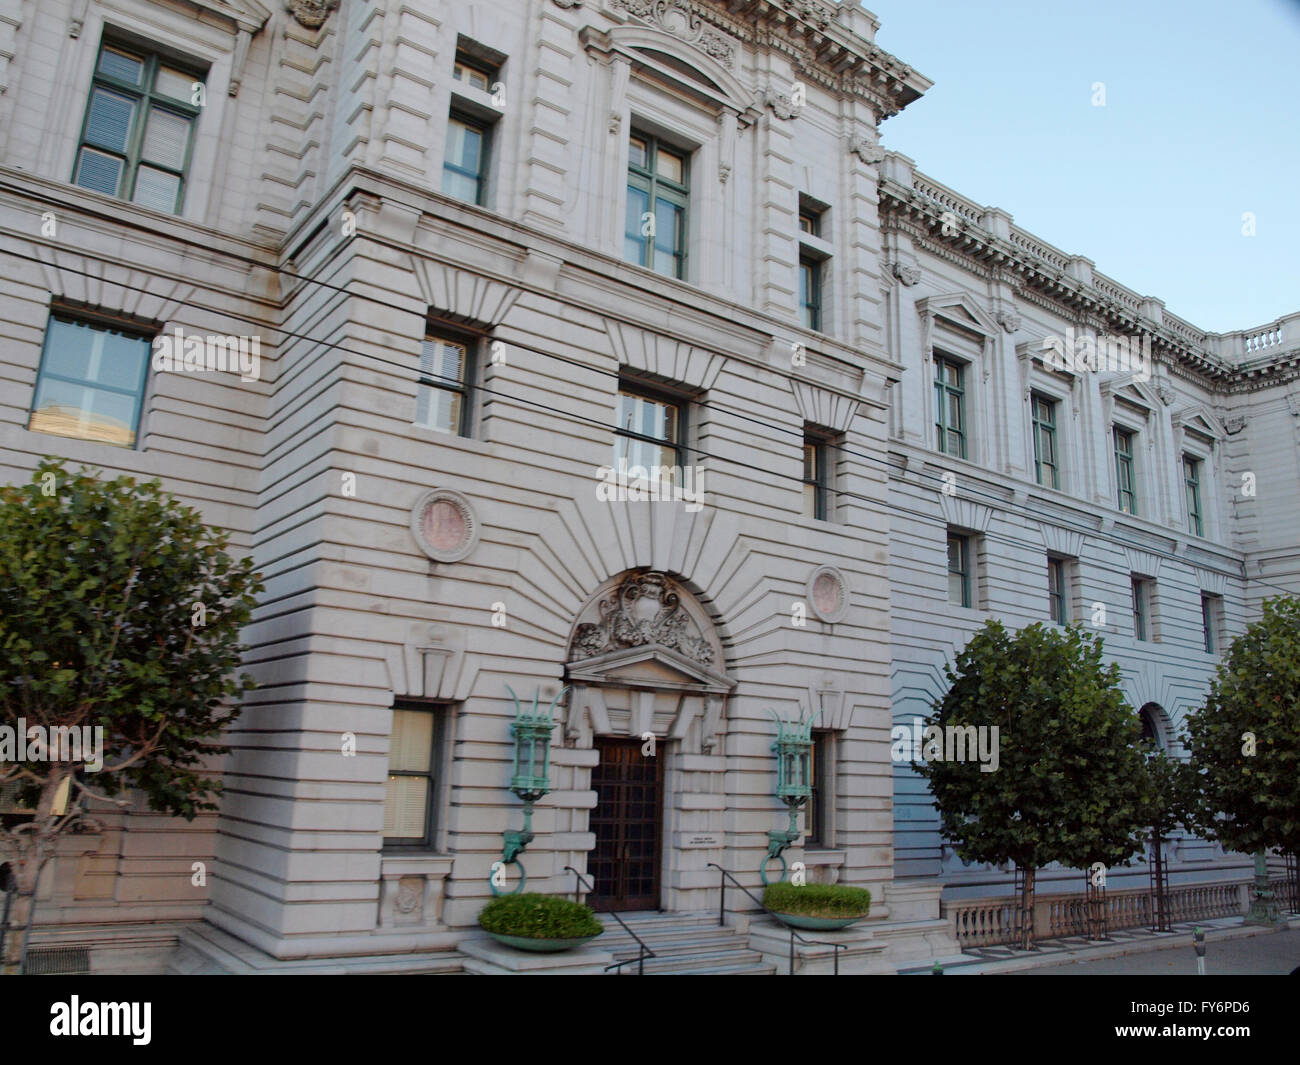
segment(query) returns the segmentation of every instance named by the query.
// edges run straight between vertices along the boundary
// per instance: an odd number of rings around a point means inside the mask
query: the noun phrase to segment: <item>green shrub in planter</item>
[[[564,898],[533,893],[496,896],[485,906],[478,918],[480,927],[492,934],[532,939],[557,940],[584,939],[600,935],[605,930],[589,907]]]
[[[809,884],[798,886],[785,882],[768,884],[764,893],[764,906],[775,912],[823,919],[860,918],[867,916],[872,897],[867,889],[841,885]]]

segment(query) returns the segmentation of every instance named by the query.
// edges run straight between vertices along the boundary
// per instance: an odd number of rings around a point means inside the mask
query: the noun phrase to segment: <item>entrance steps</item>
[[[747,933],[734,927],[719,927],[716,917],[702,914],[661,913],[650,911],[618,914],[657,956],[644,959],[644,975],[774,975],[777,967],[764,961],[760,953],[749,948]],[[594,943],[620,961],[630,961],[620,970],[623,975],[635,975],[637,971],[638,944],[610,915],[597,914],[606,930]]]
[[[244,974],[307,975],[410,975],[457,974],[463,971],[465,958],[457,952],[450,950],[286,960],[275,958],[210,924],[198,923],[181,931],[175,952],[170,959],[166,971],[168,975],[221,975]]]

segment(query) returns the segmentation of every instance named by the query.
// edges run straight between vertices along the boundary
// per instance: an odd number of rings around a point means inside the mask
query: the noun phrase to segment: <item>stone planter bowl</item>
[[[867,915],[827,918],[796,914],[773,912],[773,916],[790,927],[802,930],[816,931],[839,930],[865,919]]]
[[[573,949],[590,941],[597,936],[551,939],[517,936],[493,932],[487,932],[497,942],[512,948],[531,953],[555,953]]]

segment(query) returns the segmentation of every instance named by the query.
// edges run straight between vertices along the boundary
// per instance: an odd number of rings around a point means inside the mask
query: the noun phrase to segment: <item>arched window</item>
[[[1148,743],[1159,749],[1163,749],[1165,745],[1160,722],[1163,712],[1161,708],[1156,703],[1147,703],[1139,711],[1139,717],[1142,731],[1141,742]]]

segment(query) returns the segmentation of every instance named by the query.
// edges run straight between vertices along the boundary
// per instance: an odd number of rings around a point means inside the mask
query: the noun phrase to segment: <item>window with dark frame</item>
[[[1055,489],[1060,488],[1056,431],[1056,402],[1035,392],[1031,397],[1033,428],[1033,441],[1036,483]]]
[[[440,432],[469,437],[472,423],[472,399],[477,341],[467,336],[430,330],[423,342],[417,391],[416,424]]]
[[[936,416],[936,446],[939,451],[962,458],[967,456],[965,406],[964,365],[943,355],[935,355],[934,360],[934,381]]]
[[[1201,463],[1199,459],[1185,454],[1183,458],[1183,467],[1185,486],[1185,496],[1188,516],[1189,532],[1197,536],[1204,534],[1201,498]]]
[[[181,211],[198,116],[205,75],[148,49],[105,37],[100,46],[72,178],[73,184],[173,215]]]
[[[400,703],[394,707],[390,749],[383,835],[385,847],[431,848],[434,844],[440,752],[446,707],[441,705]]]
[[[806,823],[804,844],[806,848],[826,847],[832,844],[830,833],[832,788],[830,753],[833,734],[830,730],[813,729],[811,735],[813,745],[810,754],[810,781],[811,791],[806,810]]]
[[[487,64],[459,52],[453,64],[453,79],[479,91],[490,92],[498,71]]]
[[[823,260],[809,255],[801,255],[799,260],[801,322],[805,328],[814,331],[822,331],[822,280]]]
[[[947,539],[949,602],[969,609],[972,604],[970,538],[964,535],[949,533]]]
[[[629,153],[625,231],[625,257],[628,261],[678,279],[685,279],[687,219],[689,200],[689,158],[685,151],[665,143],[655,136],[634,130],[629,139]]]
[[[49,317],[27,429],[33,431],[132,448],[136,444],[151,352],[152,335],[140,329],[54,310]]]
[[[1149,581],[1143,578],[1133,577],[1131,581],[1132,593],[1132,608],[1135,640],[1143,641],[1150,641],[1150,610]]]
[[[821,332],[825,327],[824,315],[826,278],[829,261],[824,249],[801,241],[799,252],[799,313],[801,325],[810,330]],[[824,208],[801,195],[798,210],[799,232],[814,240],[822,239]]]
[[[683,399],[635,381],[625,379],[620,382],[615,430],[614,466],[625,460],[627,467],[670,468],[685,466],[686,403]]]
[[[1067,564],[1063,558],[1048,556],[1048,584],[1050,617],[1057,625],[1066,626],[1070,624],[1069,609],[1069,588]]]
[[[1202,617],[1204,649],[1207,654],[1217,654],[1220,638],[1220,613],[1222,606],[1222,600],[1220,596],[1209,593],[1202,593],[1200,597]]]
[[[453,110],[449,116],[444,157],[442,192],[468,203],[480,206],[484,205],[491,126],[459,110]]]
[[[830,492],[831,474],[830,468],[831,456],[831,445],[828,437],[805,427],[803,449],[804,514],[817,520],[828,520],[831,512]]]
[[[1134,463],[1134,432],[1115,426],[1113,430],[1114,449],[1117,485],[1117,505],[1119,510],[1136,516],[1138,512],[1136,501],[1136,481]]]

